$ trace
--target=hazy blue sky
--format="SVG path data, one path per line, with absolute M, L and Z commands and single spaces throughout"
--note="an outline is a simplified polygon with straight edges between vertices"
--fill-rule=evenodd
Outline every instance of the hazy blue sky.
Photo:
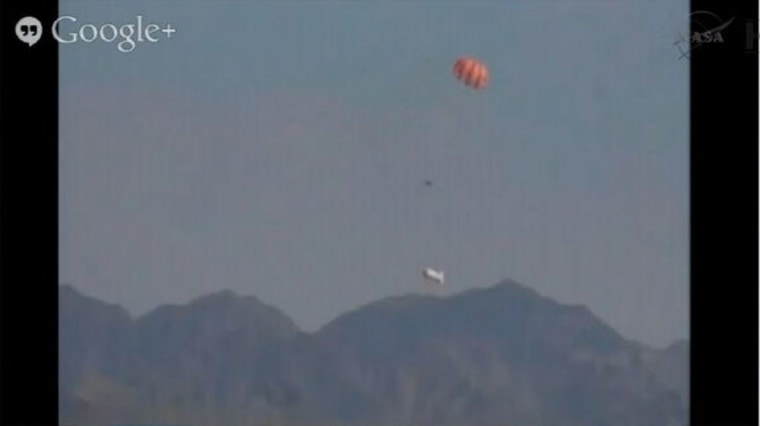
M 688 335 L 688 151 L 688 65 L 672 42 L 688 23 L 687 1 L 366 1 L 63 1 L 60 13 L 76 16 L 81 23 L 130 23 L 138 13 L 147 21 L 172 24 L 177 30 L 173 38 L 120 53 L 113 44 L 61 45 L 61 280 L 139 314 L 164 303 L 181 303 L 224 287 L 255 296 L 282 309 L 303 328 L 313 330 L 343 312 L 382 297 L 421 290 L 420 268 L 430 265 L 447 271 L 448 293 L 511 278 L 563 303 L 583 303 L 626 336 L 659 346 Z M 489 64 L 491 87 L 481 93 L 462 86 L 450 75 L 452 62 L 460 55 L 474 55 Z

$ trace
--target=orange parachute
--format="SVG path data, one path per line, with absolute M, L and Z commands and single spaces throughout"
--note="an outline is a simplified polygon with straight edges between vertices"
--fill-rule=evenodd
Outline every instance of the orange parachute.
M 453 67 L 453 72 L 455 77 L 466 85 L 475 89 L 482 89 L 487 86 L 489 78 L 489 73 L 487 67 L 477 59 L 468 57 L 462 57 L 457 59 Z

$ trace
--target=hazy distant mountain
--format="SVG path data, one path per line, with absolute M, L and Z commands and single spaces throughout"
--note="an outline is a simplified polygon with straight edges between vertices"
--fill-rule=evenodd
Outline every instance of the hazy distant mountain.
M 206 296 L 184 306 L 165 306 L 133 321 L 123 309 L 81 295 L 70 286 L 61 286 L 61 421 L 78 424 L 149 423 L 209 425 L 428 425 L 665 426 L 686 424 L 688 393 L 688 343 L 680 342 L 660 351 L 625 339 L 583 307 L 562 305 L 516 283 L 507 281 L 489 288 L 469 290 L 448 298 L 412 295 L 384 299 L 343 315 L 314 334 L 302 333 L 284 314 L 252 297 L 242 297 L 228 291 Z
M 689 401 L 690 349 L 688 340 L 679 340 L 674 342 L 666 348 L 660 349 L 643 348 L 644 358 L 655 375 L 663 384 L 676 391 L 684 401 Z

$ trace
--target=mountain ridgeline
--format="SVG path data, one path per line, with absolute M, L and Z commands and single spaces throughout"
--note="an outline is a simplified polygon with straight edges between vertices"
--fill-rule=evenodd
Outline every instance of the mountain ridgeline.
M 61 424 L 92 425 L 117 424 L 162 424 L 208 426 L 408 426 L 681 426 L 688 423 L 688 342 L 677 342 L 665 349 L 655 349 L 623 338 L 584 307 L 560 304 L 516 283 L 507 281 L 488 288 L 469 290 L 450 297 L 408 295 L 384 299 L 345 314 L 314 333 L 301 332 L 286 315 L 254 298 L 225 291 L 202 297 L 186 305 L 166 305 L 138 318 L 131 318 L 123 308 L 86 297 L 69 285 L 60 286 L 60 386 L 59 408 Z

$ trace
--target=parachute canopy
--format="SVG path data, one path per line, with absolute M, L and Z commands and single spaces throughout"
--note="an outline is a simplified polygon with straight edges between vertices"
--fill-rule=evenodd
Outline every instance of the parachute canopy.
M 454 76 L 468 86 L 475 89 L 483 89 L 488 85 L 489 77 L 489 72 L 486 66 L 482 62 L 477 59 L 469 57 L 461 57 L 454 62 L 453 71 Z

